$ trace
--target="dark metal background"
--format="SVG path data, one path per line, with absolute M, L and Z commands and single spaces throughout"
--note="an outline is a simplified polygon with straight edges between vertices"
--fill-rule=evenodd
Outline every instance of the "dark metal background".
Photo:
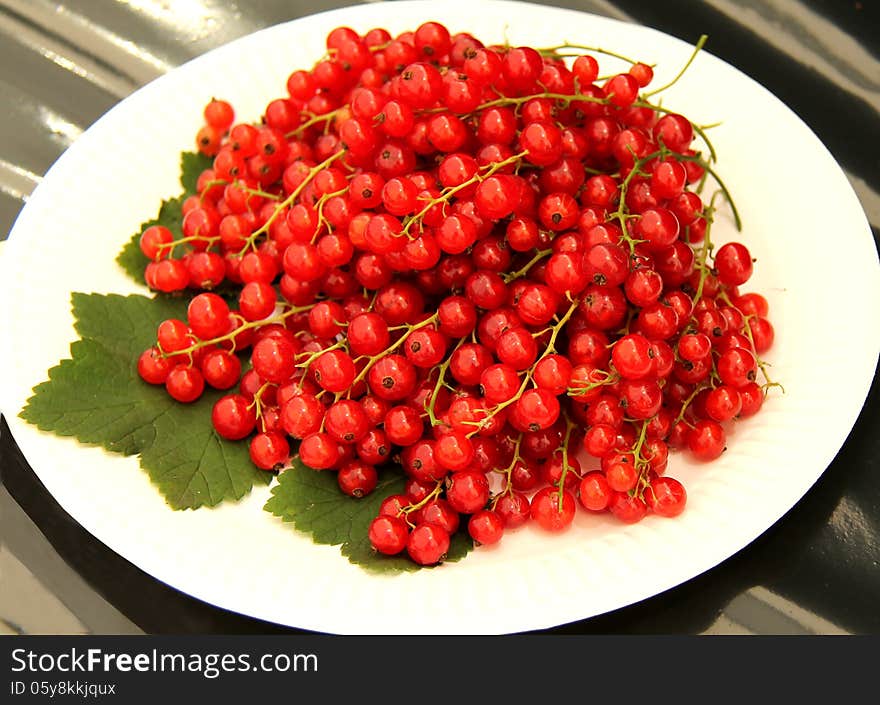
M 108 109 L 143 84 L 195 56 L 255 29 L 352 2 L 269 0 L 256 2 L 129 0 L 0 0 L 0 241 L 4 239 L 32 189 L 66 147 Z M 836 460 L 801 502 L 753 544 L 709 572 L 669 592 L 616 612 L 551 630 L 560 633 L 710 633 L 819 634 L 880 632 L 880 433 L 880 386 L 876 377 L 864 410 Z M 784 101 L 815 131 L 844 168 L 870 220 L 876 241 L 880 224 L 880 61 L 880 2 L 838 0 L 614 0 L 563 1 L 552 3 L 645 24 L 692 42 L 703 32 L 711 36 L 707 49 L 756 79 Z M 153 580 L 90 536 L 54 502 L 21 456 L 4 422 L 0 435 L 0 633 L 104 633 L 269 632 L 292 631 L 210 607 Z M 877 326 L 876 301 L 841 302 L 865 309 L 865 326 Z M 860 344 L 857 330 L 849 341 L 818 341 L 839 346 L 844 365 L 846 346 Z M 821 295 L 833 295 L 834 281 L 846 272 L 829 272 Z M 798 154 L 768 154 L 764 169 Z M 834 204 L 828 203 L 828 237 L 834 237 Z

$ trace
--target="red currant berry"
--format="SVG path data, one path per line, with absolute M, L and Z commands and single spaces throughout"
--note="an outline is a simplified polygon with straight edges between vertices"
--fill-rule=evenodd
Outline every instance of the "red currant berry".
M 335 393 L 342 392 L 350 387 L 356 375 L 356 369 L 352 358 L 345 352 L 337 349 L 327 351 L 319 356 L 312 365 L 312 369 L 315 379 L 322 389 Z
M 735 286 L 743 284 L 751 277 L 753 270 L 752 259 L 748 249 L 740 243 L 727 243 L 719 248 L 714 256 L 714 265 L 719 281 L 726 286 Z
M 580 482 L 578 498 L 582 506 L 591 511 L 603 511 L 608 508 L 613 495 L 613 491 L 607 479 L 601 472 L 593 471 L 585 475 Z
M 169 395 L 176 400 L 183 403 L 189 403 L 198 399 L 204 391 L 205 382 L 203 376 L 199 370 L 186 364 L 178 364 L 170 370 L 165 381 L 165 386 Z
M 658 477 L 651 481 L 645 495 L 649 506 L 656 515 L 667 517 L 675 517 L 683 512 L 687 501 L 687 494 L 683 485 L 678 481 L 669 477 Z
M 457 511 L 464 514 L 472 514 L 483 508 L 489 500 L 489 484 L 485 474 L 472 470 L 464 470 L 453 472 L 449 479 L 449 483 L 446 492 L 447 501 Z M 437 450 L 441 450 L 439 444 Z
M 371 521 L 368 531 L 368 537 L 372 546 L 379 552 L 386 555 L 395 555 L 401 552 L 406 547 L 409 534 L 409 530 L 405 520 L 395 515 L 381 514 Z
M 195 335 L 202 340 L 212 339 L 220 336 L 227 332 L 230 326 L 229 317 L 229 307 L 221 297 L 212 293 L 202 293 L 194 297 L 187 308 L 187 317 L 190 327 Z
M 697 422 L 687 435 L 687 446 L 694 456 L 701 460 L 707 461 L 717 459 L 725 449 L 726 436 L 722 427 L 718 422 L 711 420 L 703 420 Z
M 283 434 L 273 431 L 258 433 L 252 438 L 249 445 L 249 454 L 253 463 L 260 469 L 278 471 L 287 461 L 290 454 L 289 444 Z
M 471 516 L 468 522 L 468 533 L 475 542 L 480 545 L 491 545 L 497 543 L 502 537 L 505 526 L 505 521 L 496 511 L 488 510 L 481 510 Z
M 576 507 L 574 497 L 570 492 L 553 487 L 544 487 L 533 496 L 530 505 L 530 516 L 542 528 L 548 531 L 558 532 L 568 527 L 573 522 Z
M 212 409 L 212 425 L 220 436 L 229 440 L 239 440 L 245 438 L 255 429 L 256 421 L 254 406 L 244 396 L 237 394 L 231 394 L 223 397 L 216 402 Z
M 406 546 L 407 553 L 411 559 L 420 565 L 433 565 L 442 561 L 449 549 L 450 541 L 450 535 L 446 530 L 435 524 L 421 523 L 409 535 Z
M 306 466 L 316 470 L 330 469 L 337 465 L 341 456 L 338 444 L 327 433 L 317 432 L 304 437 L 299 447 L 299 457 Z
M 378 483 L 378 474 L 374 466 L 360 460 L 355 460 L 346 463 L 341 466 L 337 474 L 337 482 L 341 490 L 346 494 L 356 498 L 362 498 L 374 490 Z

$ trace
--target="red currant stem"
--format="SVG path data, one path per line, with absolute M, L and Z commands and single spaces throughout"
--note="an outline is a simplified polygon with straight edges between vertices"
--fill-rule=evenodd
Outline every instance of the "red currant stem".
M 619 174 L 615 172 L 604 171 L 600 169 L 593 168 L 588 166 L 584 166 L 585 172 L 590 175 L 608 175 L 620 178 L 619 177 Z
M 736 306 L 732 302 L 725 292 L 720 292 L 717 297 L 721 299 L 735 310 L 743 317 L 744 321 L 743 329 L 749 341 L 758 366 L 766 383 L 762 387 L 765 396 L 770 387 L 779 387 L 785 394 L 785 387 L 780 383 L 776 382 L 771 379 L 767 372 L 768 363 L 760 358 L 756 350 L 753 334 L 748 321 L 756 317 L 751 314 L 745 314 Z
M 577 397 L 599 387 L 615 384 L 619 380 L 619 376 L 604 370 L 596 370 L 605 377 L 600 381 L 591 383 L 583 387 L 571 387 L 566 390 L 566 394 L 571 397 Z
M 714 206 L 715 194 L 705 210 L 704 216 L 706 221 L 706 228 L 702 245 L 700 252 L 697 256 L 697 265 L 700 269 L 700 277 L 697 289 L 693 299 L 693 307 L 697 304 L 701 298 L 706 278 L 709 272 L 708 258 L 714 246 L 711 241 L 711 227 L 714 221 Z
M 522 460 L 519 452 L 524 434 L 520 433 L 517 437 L 514 446 L 512 457 L 510 462 L 506 468 L 497 470 L 497 471 L 505 475 L 505 484 L 504 489 L 495 496 L 492 503 L 492 509 L 494 509 L 499 499 L 506 494 L 510 494 L 513 488 L 512 485 L 511 474 L 517 462 Z
M 536 339 L 541 337 L 547 333 L 551 332 L 553 329 L 552 325 L 547 327 L 530 333 L 531 337 L 536 338 Z
M 636 444 L 633 449 L 634 458 L 635 458 L 636 465 L 643 464 L 647 462 L 641 455 L 641 450 L 645 442 L 648 424 L 648 420 L 646 418 L 642 423 L 639 437 Z
M 323 395 L 327 394 L 327 390 L 321 389 L 313 394 L 316 399 L 320 399 Z M 300 378 L 297 387 L 301 392 L 303 388 L 303 380 L 304 379 Z
M 695 59 L 697 55 L 703 47 L 708 39 L 708 36 L 704 34 L 700 36 L 689 58 L 676 76 L 668 83 L 645 94 L 645 97 L 650 97 L 658 94 L 673 86 L 685 73 Z
M 157 248 L 157 255 L 155 261 L 159 261 L 160 257 L 158 255 L 161 252 L 165 249 L 176 248 L 177 246 L 191 242 L 206 242 L 208 247 L 210 247 L 215 243 L 220 240 L 220 236 L 210 237 L 204 237 L 195 235 L 193 236 L 184 237 L 167 243 L 160 243 Z
M 704 170 L 697 185 L 695 189 L 698 195 L 702 195 L 706 183 L 709 175 L 708 171 Z
M 565 487 L 565 482 L 566 476 L 570 468 L 568 460 L 568 448 L 572 432 L 575 425 L 567 415 L 565 415 L 566 429 L 565 435 L 561 445 L 562 461 L 562 470 L 559 481 L 559 486 L 557 504 L 557 510 L 561 515 L 563 507 L 563 499 Z
M 274 385 L 266 381 L 255 393 L 252 402 L 248 406 L 248 408 L 255 407 L 255 415 L 258 420 L 262 415 L 262 402 L 261 400 L 262 396 L 269 387 Z
M 273 212 L 262 226 L 252 233 L 246 240 L 245 244 L 238 253 L 238 255 L 244 254 L 249 247 L 252 247 L 257 238 L 268 231 L 274 221 L 278 218 L 280 214 L 288 209 L 300 194 L 319 172 L 326 168 L 346 154 L 346 150 L 343 149 L 335 153 L 320 163 L 311 168 L 302 181 L 282 202 L 278 204 Z
M 344 349 L 346 346 L 346 341 L 341 340 L 332 344 L 327 347 L 317 351 L 309 353 L 299 353 L 294 357 L 298 357 L 302 355 L 308 355 L 305 361 L 297 364 L 296 366 L 303 369 L 305 374 L 312 363 L 319 357 L 325 353 L 337 349 Z
M 418 510 L 439 496 L 443 487 L 443 480 L 438 480 L 433 490 L 429 493 L 417 503 L 408 505 L 400 510 L 400 514 L 407 515 Z M 408 519 L 404 516 L 410 526 L 414 526 Z
M 344 106 L 323 114 L 316 114 L 308 112 L 303 112 L 303 115 L 309 116 L 306 121 L 293 130 L 285 134 L 285 139 L 291 139 L 299 136 L 312 126 L 320 123 L 329 121 L 336 117 L 346 106 Z
M 526 372 L 524 376 L 521 384 L 515 395 L 509 399 L 494 406 L 483 419 L 479 427 L 467 435 L 471 437 L 479 432 L 479 429 L 484 427 L 486 423 L 496 416 L 501 410 L 514 403 L 522 396 L 531 380 L 535 369 L 539 362 L 549 355 L 555 352 L 555 342 L 560 332 L 576 310 L 579 303 L 577 301 L 572 303 L 570 307 L 560 320 L 552 327 L 552 333 L 547 345 L 543 352 Z
M 627 319 L 625 324 L 620 333 L 621 336 L 627 335 L 630 333 L 630 329 L 632 322 L 637 316 L 638 312 L 633 306 L 627 311 Z
M 328 230 L 332 231 L 332 227 L 328 221 L 324 218 L 323 211 L 325 205 L 328 200 L 333 197 L 345 194 L 348 190 L 347 187 L 334 192 L 322 194 L 315 205 L 318 219 L 318 223 L 316 231 L 311 240 L 311 244 L 314 244 L 323 230 L 322 226 L 326 225 Z
M 541 356 L 536 360 L 535 365 L 548 355 L 556 352 L 555 345 L 557 337 L 564 326 L 575 312 L 580 302 L 574 301 L 566 312 L 558 322 L 553 327 L 551 336 L 545 349 Z
M 684 416 L 687 410 L 687 409 L 699 393 L 710 385 L 705 384 L 698 384 L 682 405 L 681 409 L 671 425 L 674 426 L 680 421 L 684 420 Z M 691 426 L 691 424 L 685 420 L 688 425 Z
M 241 189 L 250 195 L 258 196 L 264 198 L 272 200 L 280 200 L 281 197 L 280 194 L 267 192 L 261 189 L 249 187 L 250 186 L 240 186 Z
M 289 316 L 309 310 L 315 306 L 318 302 L 315 303 L 297 307 L 290 307 L 286 310 L 273 316 L 255 321 L 249 321 L 229 332 L 215 338 L 205 340 L 201 340 L 186 348 L 168 353 L 162 352 L 163 357 L 173 356 L 186 354 L 190 355 L 200 348 L 221 343 L 233 339 L 243 331 L 249 329 L 277 323 L 283 323 Z
M 715 170 L 704 160 L 698 156 L 676 155 L 676 158 L 682 161 L 688 161 L 697 163 L 709 173 L 717 183 L 730 206 L 733 214 L 737 231 L 742 231 L 742 222 L 738 210 L 732 197 L 728 189 Z
M 592 95 L 580 94 L 565 94 L 546 92 L 517 97 L 509 97 L 501 95 L 498 99 L 495 99 L 482 104 L 472 111 L 471 115 L 478 113 L 487 108 L 509 105 L 520 105 L 536 98 L 543 98 L 558 101 L 565 104 L 566 108 L 571 102 L 587 102 L 607 105 L 609 102 L 607 98 L 598 98 Z
M 444 189 L 438 197 L 431 200 L 418 212 L 407 221 L 400 235 L 409 237 L 409 232 L 413 223 L 421 221 L 431 208 L 438 204 L 448 202 L 450 198 L 460 191 L 489 177 L 502 168 L 519 161 L 528 154 L 528 149 L 521 152 L 499 162 L 495 162 L 481 167 L 485 172 L 476 174 L 461 184 Z
M 523 267 L 516 271 L 502 276 L 506 284 L 512 281 L 525 276 L 529 272 L 531 268 L 539 262 L 545 257 L 553 253 L 552 248 L 542 250 L 537 250 L 534 256 Z
M 204 186 L 201 197 L 203 199 L 206 192 L 211 188 L 215 186 L 226 185 L 234 185 L 249 195 L 259 196 L 267 199 L 276 200 L 281 199 L 279 194 L 272 193 L 248 186 L 240 180 L 236 180 L 231 182 L 223 179 L 214 179 L 207 182 Z
M 444 385 L 445 375 L 451 362 L 452 357 L 456 350 L 467 340 L 463 337 L 453 348 L 438 369 L 438 378 L 426 405 L 425 409 L 427 413 L 432 427 L 439 425 L 438 420 L 434 412 L 436 403 L 440 388 Z
M 582 54 L 561 54 L 560 51 L 568 49 L 573 49 L 582 52 L 591 52 L 610 56 L 621 60 L 631 64 L 635 64 L 640 62 L 623 55 L 603 48 L 582 45 L 566 42 L 555 46 L 536 49 L 539 54 L 552 57 L 577 57 Z
M 206 194 L 212 187 L 217 186 L 225 186 L 232 182 L 230 182 L 224 179 L 212 179 L 204 184 L 204 186 L 200 195 L 200 200 L 204 200 Z
M 703 140 L 709 149 L 710 155 L 710 161 L 717 162 L 717 156 L 714 147 L 703 129 L 691 121 L 691 125 L 694 130 Z M 668 114 L 678 114 L 677 111 L 662 107 L 644 100 L 636 100 L 633 104 L 634 107 L 648 108 L 657 112 Z
M 668 152 L 664 149 L 660 149 L 634 161 L 633 166 L 622 181 L 619 189 L 618 206 L 615 211 L 607 220 L 617 219 L 620 224 L 622 237 L 629 247 L 631 255 L 635 253 L 635 247 L 639 241 L 634 238 L 628 233 L 627 220 L 632 217 L 628 212 L 626 204 L 626 197 L 629 185 L 633 179 L 638 175 L 645 175 L 640 170 L 642 166 L 654 159 L 661 157 Z
M 402 335 L 393 343 L 383 351 L 377 355 L 370 357 L 366 365 L 354 379 L 350 386 L 352 388 L 365 378 L 371 368 L 381 359 L 393 353 L 397 348 L 401 346 L 412 332 L 432 324 L 438 320 L 439 314 L 435 313 L 433 315 L 415 324 L 408 326 L 409 330 L 407 334 Z
M 712 123 L 706 124 L 705 124 L 698 126 L 703 130 L 707 130 L 715 128 L 720 126 L 724 123 L 720 121 Z

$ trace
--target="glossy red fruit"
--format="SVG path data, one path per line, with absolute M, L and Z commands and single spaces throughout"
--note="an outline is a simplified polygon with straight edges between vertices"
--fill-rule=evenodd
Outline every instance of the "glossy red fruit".
M 530 514 L 532 519 L 537 522 L 540 527 L 548 531 L 555 532 L 562 531 L 570 525 L 574 518 L 576 506 L 574 497 L 570 492 L 563 490 L 560 498 L 560 489 L 552 487 L 544 487 L 533 496 L 530 503 Z
M 687 494 L 683 484 L 671 477 L 659 477 L 651 480 L 645 494 L 649 507 L 655 514 L 666 517 L 676 517 L 684 511 L 687 499 Z
M 439 563 L 445 556 L 449 549 L 450 541 L 450 535 L 446 530 L 435 524 L 424 523 L 418 525 L 410 532 L 406 545 L 406 549 L 410 558 L 420 565 L 433 565 Z
M 247 398 L 238 394 L 229 394 L 216 401 L 212 409 L 212 425 L 220 436 L 229 440 L 240 440 L 248 436 L 254 430 L 256 423 L 255 407 Z
M 450 476 L 446 494 L 447 499 L 452 507 L 457 511 L 464 514 L 473 514 L 485 506 L 489 498 L 489 484 L 486 475 L 482 472 L 470 470 L 455 472 Z
M 614 492 L 604 474 L 596 470 L 585 475 L 580 482 L 578 496 L 581 505 L 588 510 L 598 512 L 607 509 L 611 501 Z
M 478 545 L 491 545 L 497 543 L 502 537 L 504 531 L 505 525 L 504 519 L 496 512 L 491 510 L 481 510 L 471 516 L 468 522 L 468 530 L 469 534 Z
M 384 555 L 396 555 L 406 548 L 409 533 L 409 529 L 404 519 L 394 515 L 381 514 L 371 521 L 368 531 L 368 537 L 373 548 Z
M 687 435 L 687 445 L 692 454 L 697 458 L 704 461 L 714 460 L 719 457 L 725 449 L 726 437 L 724 430 L 718 422 L 711 420 L 702 420 L 697 422 Z

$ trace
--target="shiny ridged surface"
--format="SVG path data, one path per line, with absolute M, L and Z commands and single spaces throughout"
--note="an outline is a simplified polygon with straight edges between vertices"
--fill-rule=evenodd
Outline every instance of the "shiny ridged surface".
M 92 3 L 7 2 L 2 4 L 3 62 L 0 85 L 4 98 L 0 160 L 1 216 L 11 223 L 26 196 L 56 157 L 90 124 L 132 89 L 195 55 L 232 38 L 291 17 L 288 3 L 260 3 L 250 7 L 208 2 L 174 3 L 179 13 L 171 16 L 160 2 L 106 2 L 97 14 Z M 878 588 L 878 500 L 876 423 L 878 402 L 875 388 L 845 447 L 814 489 L 778 524 L 724 564 L 674 590 L 627 609 L 556 629 L 571 632 L 867 632 L 880 628 L 872 597 Z M 862 128 L 876 120 L 877 62 L 867 38 L 840 20 L 847 42 L 828 43 L 824 3 L 731 3 L 706 1 L 686 19 L 674 10 L 655 18 L 652 3 L 559 3 L 566 6 L 641 21 L 687 39 L 708 30 L 711 50 L 751 74 L 803 116 L 842 164 L 874 228 L 879 223 L 875 151 Z M 0 473 L 18 505 L 2 494 L 5 545 L 0 559 L 32 566 L 31 577 L 16 577 L 18 588 L 31 579 L 49 588 L 42 604 L 67 603 L 69 614 L 51 625 L 29 626 L 27 614 L 0 598 L 0 616 L 22 631 L 123 631 L 127 630 L 186 631 L 272 631 L 275 626 L 231 615 L 170 590 L 103 548 L 53 507 L 35 477 L 15 458 L 4 427 Z M 574 600 L 584 584 L 618 585 L 628 571 L 609 560 L 576 561 L 581 547 L 570 545 L 562 555 L 542 553 L 541 537 L 531 532 L 517 537 L 519 557 L 504 569 L 518 577 L 500 587 L 515 604 L 532 600 L 543 568 L 567 561 L 573 569 L 545 598 L 552 603 Z M 789 468 L 768 468 L 767 478 L 748 486 L 724 474 L 738 463 L 756 463 L 774 453 L 744 431 L 736 437 L 735 456 L 724 459 L 710 469 L 684 468 L 695 498 L 725 498 L 731 508 L 712 517 L 720 536 L 736 530 L 738 513 L 749 512 L 760 496 L 798 475 Z M 598 554 L 641 548 L 646 573 L 660 571 L 664 546 L 681 542 L 684 523 L 653 522 L 648 533 L 638 526 L 601 537 Z M 807 355 L 846 386 L 849 373 L 839 345 L 824 331 L 816 331 L 808 349 L 789 349 L 782 334 L 773 356 Z M 837 410 L 810 397 L 809 390 L 791 388 L 786 403 L 812 403 L 793 448 L 798 456 L 826 431 Z M 771 54 L 787 57 L 775 72 L 762 72 L 754 53 L 734 45 L 737 35 Z M 495 604 L 489 596 L 474 602 L 460 583 L 449 596 L 476 618 Z M 810 320 L 797 320 L 780 293 L 781 323 L 800 342 L 810 330 Z M 474 561 L 473 568 L 487 583 L 503 558 L 497 549 Z M 770 405 L 759 418 L 763 429 L 785 425 L 784 411 Z M 833 125 L 821 106 L 846 105 L 846 126 Z M 313 572 L 340 560 L 334 549 L 321 549 Z M 57 547 L 57 555 L 33 529 L 20 504 Z M 391 608 L 389 591 L 364 609 Z M 792 82 L 778 83 L 785 74 L 807 76 L 800 88 Z M 701 524 L 704 503 L 694 501 L 689 510 Z M 207 567 L 194 560 L 185 569 L 191 577 Z M 702 549 L 707 568 L 714 566 L 711 544 Z M 784 363 L 773 369 L 782 380 L 792 378 Z M 831 245 L 821 239 L 803 244 L 813 249 Z M 119 582 L 138 585 L 138 591 L 119 591 Z M 259 497 L 248 503 L 260 520 Z M 768 154 L 775 154 L 773 135 L 766 137 Z M 605 519 L 584 518 L 578 521 L 601 526 Z M 213 519 L 221 531 L 225 514 L 218 512 Z M 620 593 L 599 597 L 620 604 Z M 141 483 L 135 468 L 127 482 Z M 244 580 L 239 589 L 260 589 Z M 122 222 L 140 218 L 120 212 Z M 325 8 L 313 3 L 302 14 Z M 172 165 L 155 172 L 163 179 Z M 583 613 L 602 612 L 589 604 Z M 711 23 L 727 32 L 705 29 Z M 88 267 L 86 255 L 77 266 Z

